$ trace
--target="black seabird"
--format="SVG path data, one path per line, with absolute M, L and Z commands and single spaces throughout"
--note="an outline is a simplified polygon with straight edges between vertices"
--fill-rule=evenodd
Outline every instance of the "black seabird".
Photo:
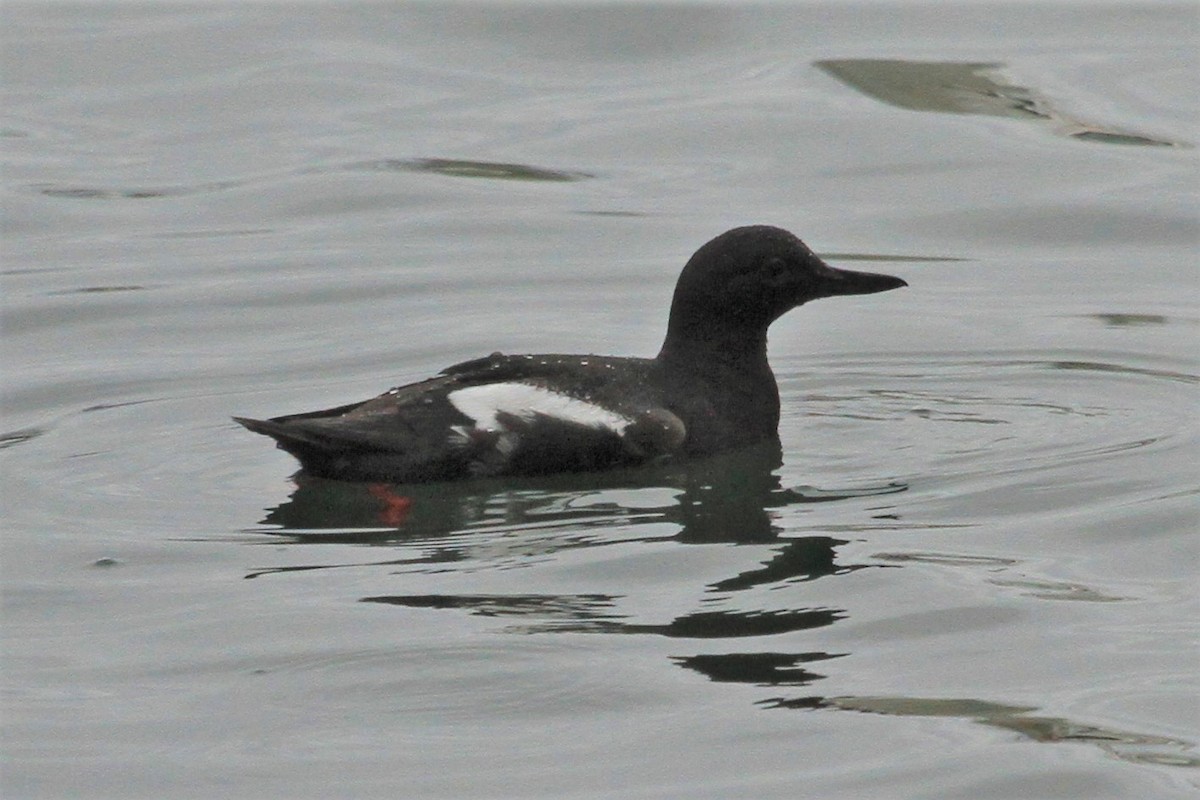
M 778 442 L 779 392 L 765 352 L 768 326 L 786 312 L 809 301 L 829 296 L 876 293 L 908 285 L 895 276 L 836 269 L 826 264 L 792 233 L 768 225 L 733 228 L 703 245 L 686 264 L 676 284 L 663 348 L 654 359 L 585 355 L 493 355 L 453 365 L 432 378 L 392 389 L 373 399 L 329 409 L 260 420 L 234 417 L 245 428 L 274 438 L 279 447 L 297 457 L 306 473 L 334 479 L 404 483 L 460 480 L 481 476 L 528 475 L 608 469 L 658 461 L 706 456 L 766 442 Z

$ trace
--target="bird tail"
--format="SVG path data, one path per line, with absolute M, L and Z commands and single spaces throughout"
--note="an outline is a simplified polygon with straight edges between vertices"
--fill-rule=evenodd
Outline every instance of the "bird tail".
M 285 424 L 277 421 L 238 417 L 233 417 L 234 420 L 250 431 L 273 438 L 279 447 L 297 458 L 304 464 L 311 459 L 329 455 L 345 449 L 346 443 L 325 435 L 309 427 L 295 424 Z

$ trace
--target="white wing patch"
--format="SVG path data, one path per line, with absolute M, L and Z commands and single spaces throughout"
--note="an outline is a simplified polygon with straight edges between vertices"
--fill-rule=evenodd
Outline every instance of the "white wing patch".
M 487 430 L 496 430 L 504 427 L 496 420 L 499 412 L 531 420 L 540 415 L 599 429 L 608 429 L 619 435 L 633 422 L 631 418 L 589 402 L 539 386 L 516 382 L 488 384 L 468 387 L 451 392 L 446 397 L 457 410 L 474 421 L 475 427 Z

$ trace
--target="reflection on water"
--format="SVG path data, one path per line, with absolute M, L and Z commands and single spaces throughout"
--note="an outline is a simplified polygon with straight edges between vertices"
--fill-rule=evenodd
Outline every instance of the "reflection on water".
M 246 578 L 282 573 L 370 566 L 422 568 L 438 571 L 475 560 L 481 548 L 490 564 L 504 560 L 496 551 L 498 540 L 508 541 L 517 562 L 538 555 L 636 542 L 677 542 L 683 544 L 773 544 L 772 556 L 760 566 L 713 582 L 704 588 L 711 593 L 730 593 L 862 569 L 867 565 L 838 564 L 834 550 L 846 541 L 823 536 L 781 539 L 771 513 L 782 508 L 902 493 L 907 487 L 899 482 L 859 489 L 825 490 L 807 486 L 784 488 L 774 471 L 780 460 L 775 444 L 695 462 L 623 471 L 399 486 L 326 480 L 297 472 L 295 490 L 288 500 L 269 510 L 261 524 L 279 527 L 254 530 L 294 544 L 332 543 L 389 546 L 404 544 L 421 547 L 421 555 L 335 564 L 305 564 L 252 570 Z M 445 598 L 406 595 L 362 598 L 367 601 L 421 607 L 463 608 L 492 617 L 553 608 L 554 629 L 596 632 L 656 632 L 665 635 L 696 635 L 699 630 L 719 630 L 722 636 L 742 636 L 801 629 L 834 621 L 829 613 L 692 614 L 662 626 L 630 626 L 611 614 L 597 614 L 593 595 Z M 895 519 L 883 505 L 876 517 Z
M 348 169 L 431 173 L 452 177 L 478 178 L 504 180 L 568 182 L 584 180 L 595 176 L 587 172 L 559 170 L 525 164 L 492 162 L 441 158 L 417 158 L 413 159 L 388 159 L 350 164 Z
M 422 556 L 377 562 L 371 566 L 444 568 L 473 561 L 471 534 L 519 531 L 521 555 L 618 544 L 672 541 L 682 544 L 768 544 L 770 555 L 758 568 L 745 569 L 703 586 L 702 606 L 659 622 L 636 621 L 620 607 L 620 595 L 603 593 L 395 594 L 365 596 L 361 602 L 411 608 L 453 610 L 506 621 L 504 632 L 526 634 L 608 634 L 645 635 L 684 640 L 741 640 L 828 627 L 848 616 L 839 608 L 758 607 L 750 602 L 712 609 L 711 602 L 730 604 L 731 595 L 865 569 L 888 569 L 888 564 L 840 564 L 836 550 L 847 541 L 826 536 L 780 537 L 781 529 L 770 519 L 773 508 L 893 494 L 907 489 L 902 483 L 847 491 L 783 487 L 774 471 L 780 460 L 775 445 L 692 463 L 647 470 L 515 480 L 393 487 L 322 480 L 297 474 L 297 488 L 289 500 L 270 511 L 264 523 L 285 526 L 271 534 L 296 543 L 342 542 L 372 545 L 423 544 Z M 823 653 L 736 653 L 671 656 L 671 662 L 719 681 L 792 686 L 806 685 L 824 677 L 797 665 L 839 657 Z M 248 577 L 304 570 L 362 565 L 293 566 L 253 572 Z M 494 538 L 482 546 L 493 563 L 497 557 Z M 879 516 L 893 517 L 886 506 L 879 508 Z M 627 533 L 614 538 L 615 526 Z M 664 535 L 662 522 L 675 533 Z
M 697 671 L 715 682 L 741 683 L 762 686 L 806 686 L 826 676 L 802 668 L 797 665 L 841 658 L 848 654 L 817 652 L 788 654 L 772 652 L 707 654 L 672 659 L 680 666 Z
M 842 653 L 808 652 L 803 653 L 758 652 L 750 653 L 704 654 L 673 659 L 678 666 L 693 670 L 716 682 L 739 683 L 765 687 L 804 687 L 823 679 L 825 675 L 804 668 L 798 665 L 840 658 L 848 654 Z M 793 708 L 818 709 L 828 707 L 826 698 L 819 696 L 789 697 L 786 701 L 768 700 L 758 703 L 767 706 L 778 705 Z
M 296 488 L 289 499 L 269 511 L 262 523 L 280 528 L 255 530 L 297 544 L 334 543 L 386 546 L 407 543 L 423 547 L 421 556 L 346 564 L 296 565 L 251 571 L 247 578 L 276 573 L 364 566 L 426 566 L 433 568 L 469 561 L 480 537 L 487 537 L 490 558 L 495 560 L 494 537 L 519 532 L 519 557 L 637 541 L 673 541 L 684 544 L 782 544 L 762 566 L 709 584 L 708 592 L 725 593 L 857 570 L 866 566 L 837 564 L 834 550 L 845 541 L 823 536 L 779 539 L 781 529 L 772 522 L 772 511 L 784 507 L 894 494 L 908 487 L 895 483 L 861 489 L 825 490 L 804 486 L 784 489 L 774 471 L 780 460 L 774 445 L 696 462 L 655 468 L 601 473 L 398 486 L 326 480 L 296 473 Z M 447 601 L 446 605 L 498 617 L 517 607 L 524 615 L 531 607 L 580 610 L 571 616 L 575 630 L 646 632 L 594 614 L 594 596 L 512 597 L 515 607 L 493 597 Z M 755 635 L 773 627 L 783 630 L 811 627 L 808 615 L 752 614 L 739 622 L 726 615 L 700 615 L 677 621 L 659 630 L 719 627 L 729 635 Z M 371 601 L 428 607 L 428 598 L 397 596 L 364 598 Z M 883 506 L 877 517 L 894 519 Z M 742 623 L 748 632 L 733 632 Z
M 279 180 L 287 176 L 295 178 L 343 171 L 360 172 L 430 173 L 449 177 L 534 182 L 574 182 L 595 178 L 593 174 L 577 170 L 563 170 L 518 163 L 504 163 L 430 157 L 405 159 L 385 159 L 284 170 L 271 174 L 259 174 L 228 180 L 154 186 L 112 186 L 36 183 L 23 186 L 24 190 L 55 199 L 92 201 L 157 200 L 209 194 L 242 188 L 270 180 Z M 184 236 L 206 235 L 187 231 Z
M 73 200 L 98 200 L 102 201 L 121 200 L 153 200 L 214 192 L 237 187 L 243 183 L 239 181 L 224 181 L 185 185 L 142 187 L 64 186 L 49 184 L 35 184 L 26 188 L 48 197 Z
M 30 427 L 4 432 L 0 432 L 0 448 L 5 448 L 10 447 L 28 442 L 46 433 L 45 429 L 36 427 Z
M 943 717 L 962 718 L 1016 732 L 1037 742 L 1083 742 L 1097 744 L 1114 756 L 1129 761 L 1176 766 L 1200 767 L 1200 759 L 1188 752 L 1194 745 L 1178 739 L 1121 731 L 1077 723 L 1065 718 L 1029 716 L 1037 708 L 1026 706 L 1012 706 L 971 699 L 884 697 L 837 697 L 824 700 L 824 707 L 877 714 L 916 717 Z M 775 707 L 793 707 L 786 702 L 774 703 Z
M 603 619 L 612 617 L 616 596 L 601 594 L 567 595 L 420 595 L 364 597 L 361 602 L 380 603 L 414 608 L 466 610 L 475 615 L 487 617 L 510 617 L 533 616 L 549 619 L 561 618 L 573 621 Z
M 1004 65 L 997 63 L 937 62 L 873 59 L 834 59 L 816 61 L 814 65 L 864 94 L 891 105 L 911 110 L 948 113 L 975 114 L 1049 122 L 1056 133 L 1081 140 L 1114 144 L 1153 146 L 1183 146 L 1182 142 L 1171 142 L 1101 124 L 1074 119 L 1055 107 L 1048 98 L 1033 88 L 1010 83 L 999 73 Z
M 905 491 L 902 483 L 848 490 L 824 490 L 813 487 L 783 488 L 773 471 L 781 461 L 775 445 L 700 461 L 633 470 L 520 479 L 493 479 L 437 484 L 396 486 L 326 480 L 297 472 L 296 488 L 289 499 L 269 511 L 261 524 L 279 526 L 279 531 L 265 531 L 300 542 L 327 541 L 377 543 L 439 537 L 462 530 L 543 529 L 549 527 L 580 528 L 652 521 L 677 524 L 679 542 L 739 543 L 772 542 L 780 530 L 771 523 L 769 510 L 796 504 L 826 502 Z M 632 500 L 624 499 L 623 490 L 635 492 Z M 659 490 L 649 500 L 647 490 Z
M 1096 602 L 1110 602 L 1126 600 L 1130 598 L 1116 596 L 1082 584 L 1023 577 L 1015 578 L 1002 578 L 992 577 L 987 579 L 988 584 L 1018 590 L 1026 596 L 1047 600 L 1062 600 Z M 904 564 L 931 564 L 964 568 L 979 568 L 991 571 L 1002 571 L 1018 566 L 1020 562 L 1014 559 L 1000 558 L 967 554 L 915 552 L 897 553 L 876 553 L 873 558 L 887 563 Z
M 528 634 L 551 633 L 642 634 L 691 639 L 734 639 L 782 634 L 828 626 L 845 617 L 845 611 L 829 609 L 802 609 L 739 611 L 699 611 L 680 615 L 662 624 L 623 622 L 623 616 L 612 608 L 618 597 L 606 595 L 535 595 L 497 596 L 390 595 L 366 597 L 361 601 L 414 608 L 449 608 L 466 610 L 478 616 L 495 617 L 540 617 L 540 621 L 506 627 L 507 632 Z
M 1123 327 L 1157 325 L 1166 325 L 1170 321 L 1166 316 L 1155 314 L 1115 313 L 1097 313 L 1084 316 L 1087 318 L 1095 319 L 1110 327 Z

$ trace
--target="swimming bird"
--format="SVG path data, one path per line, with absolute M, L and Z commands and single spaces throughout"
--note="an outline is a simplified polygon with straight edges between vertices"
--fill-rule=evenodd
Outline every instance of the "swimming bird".
M 799 239 L 781 228 L 758 225 L 731 229 L 703 245 L 684 266 L 673 295 L 664 344 L 655 358 L 584 355 L 492 355 L 456 364 L 427 380 L 394 388 L 375 398 L 334 408 L 267 419 L 233 418 L 247 429 L 274 438 L 280 448 L 298 458 L 305 473 L 342 480 L 406 483 L 460 480 L 487 476 L 530 475 L 598 470 L 706 456 L 777 440 L 781 401 L 766 351 L 768 327 L 781 315 L 809 301 L 830 296 L 876 293 L 908 285 L 895 276 L 831 268 Z

